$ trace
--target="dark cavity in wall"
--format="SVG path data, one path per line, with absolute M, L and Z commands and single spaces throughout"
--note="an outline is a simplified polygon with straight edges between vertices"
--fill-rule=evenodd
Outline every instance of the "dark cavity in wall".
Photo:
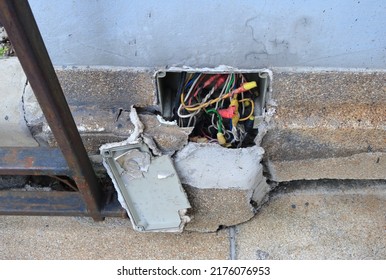
M 258 126 L 263 119 L 269 78 L 266 72 L 250 71 L 221 71 L 212 70 L 208 71 L 163 71 L 157 72 L 156 77 L 158 99 L 162 115 L 166 120 L 175 121 L 181 127 L 194 127 L 189 140 L 193 142 L 204 143 L 217 143 L 225 147 L 232 148 L 248 147 L 255 144 L 254 140 L 258 132 Z

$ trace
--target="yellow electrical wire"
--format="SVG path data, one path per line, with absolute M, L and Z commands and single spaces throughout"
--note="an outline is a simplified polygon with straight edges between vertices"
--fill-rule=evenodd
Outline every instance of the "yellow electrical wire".
M 184 94 L 181 94 L 181 101 L 182 107 L 188 111 L 196 111 L 209 106 L 220 101 L 220 100 L 225 99 L 232 96 L 233 95 L 233 91 L 222 96 L 200 104 L 194 107 L 195 106 L 187 106 L 184 101 Z
M 257 86 L 257 85 L 255 81 L 251 82 L 249 82 L 244 84 L 240 87 L 224 95 L 211 100 L 204 103 L 202 103 L 196 106 L 187 106 L 184 101 L 184 95 L 182 92 L 181 97 L 181 104 L 185 110 L 190 111 L 196 111 L 209 106 L 220 101 L 221 100 L 225 99 L 241 92 L 249 90 Z
M 247 101 L 251 103 L 251 110 L 250 114 L 246 117 L 238 119 L 240 120 L 238 121 L 245 121 L 252 117 L 254 112 L 254 103 L 252 99 L 246 98 L 247 99 L 243 99 L 239 100 L 239 102 L 243 102 Z

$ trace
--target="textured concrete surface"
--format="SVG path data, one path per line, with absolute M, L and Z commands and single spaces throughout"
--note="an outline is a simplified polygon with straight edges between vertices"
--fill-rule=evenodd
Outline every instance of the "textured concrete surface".
M 216 259 L 229 259 L 232 255 L 238 259 L 386 259 L 386 181 L 321 181 L 303 182 L 299 181 L 281 184 L 273 194 L 269 203 L 262 207 L 254 218 L 243 224 L 232 228 L 224 228 L 214 233 L 203 233 L 186 231 L 181 234 L 163 233 L 134 233 L 128 220 L 110 218 L 103 222 L 95 223 L 87 218 L 59 217 L 36 217 L 0 216 L 0 259 Z M 211 203 L 211 197 L 207 196 L 203 203 Z
M 237 227 L 236 243 L 237 259 L 386 259 L 386 182 L 358 182 L 352 181 L 344 182 L 318 181 L 316 182 L 306 182 L 288 183 L 287 188 L 283 185 L 273 194 L 269 203 L 265 205 L 251 221 Z
M 213 232 L 225 226 L 230 226 L 250 220 L 254 215 L 254 210 L 251 204 L 252 190 L 230 189 L 202 189 L 186 186 L 184 188 L 187 193 L 189 201 L 192 207 L 187 214 L 193 219 L 185 226 L 186 230 L 202 232 Z
M 75 105 L 79 106 L 93 104 L 98 104 L 102 108 L 118 108 L 129 109 L 133 105 L 144 107 L 155 105 L 156 98 L 155 96 L 153 74 L 151 71 L 147 71 L 136 68 L 102 67 L 65 67 L 61 68 L 57 67 L 56 72 L 66 97 L 70 105 Z
M 191 128 L 181 128 L 176 125 L 167 124 L 166 122 L 160 122 L 154 114 L 150 115 L 140 114 L 139 116 L 141 121 L 144 125 L 144 134 L 152 138 L 157 146 L 163 154 L 167 154 L 172 155 L 177 151 L 181 149 L 186 145 L 188 141 L 188 137 L 192 130 Z
M 155 86 L 153 76 L 153 71 L 138 68 L 100 67 L 57 67 L 55 70 L 67 101 L 73 114 L 74 119 L 81 134 L 114 134 L 117 136 L 127 136 L 133 127 L 128 118 L 128 112 L 132 105 L 148 108 L 153 108 L 156 104 Z M 43 141 L 49 137 L 49 129 L 44 119 L 44 117 L 30 86 L 27 85 L 24 96 L 25 118 L 28 124 L 32 127 L 38 127 L 34 133 L 37 134 L 37 138 Z M 92 153 L 97 150 L 92 142 L 85 142 L 89 152 Z M 43 128 L 43 134 L 38 134 Z M 48 132 L 48 136 L 44 134 Z
M 262 145 L 265 150 L 265 160 L 269 168 L 270 178 L 275 181 L 282 181 L 325 178 L 338 179 L 368 179 L 385 178 L 383 157 L 386 151 L 386 71 L 330 71 L 318 69 L 300 69 L 296 71 L 292 69 L 274 69 L 270 104 L 275 104 L 276 113 L 270 124 L 270 129 L 263 140 Z
M 183 184 L 188 184 L 194 187 L 203 189 L 216 188 L 253 190 L 260 182 L 263 178 L 262 175 L 260 162 L 265 151 L 261 148 L 256 146 L 237 149 L 231 149 L 225 148 L 217 144 L 200 144 L 191 142 L 177 153 L 174 159 L 176 169 L 179 173 L 180 179 Z
M 0 71 L 1 75 L 0 84 L 0 99 L 2 104 L 0 107 L 0 146 L 7 147 L 35 147 L 39 144 L 33 139 L 24 119 L 23 105 L 23 101 L 22 97 L 26 82 L 26 77 L 17 58 L 0 58 Z
M 386 153 L 370 153 L 362 153 L 344 157 L 320 158 L 311 158 L 302 160 L 284 161 L 267 161 L 266 164 L 271 179 L 277 182 L 306 179 L 307 180 L 313 180 L 330 178 L 339 179 L 386 179 Z
M 127 139 L 134 129 L 134 127 L 129 118 L 129 110 L 105 109 L 100 109 L 98 105 L 85 107 L 70 106 L 71 108 L 75 122 L 80 133 L 87 152 L 91 155 L 99 154 L 99 150 L 100 146 L 106 143 L 119 142 Z M 160 122 L 154 114 L 139 114 L 139 117 L 144 126 L 144 135 L 153 139 L 156 145 L 162 153 L 170 155 L 174 154 L 177 150 L 182 149 L 188 141 L 188 136 L 192 129 L 188 128 L 181 128 L 176 125 L 169 124 L 165 122 Z M 42 129 L 36 129 L 34 134 L 35 138 L 39 139 L 42 144 L 46 142 L 51 146 L 58 146 L 51 131 L 46 123 L 43 123 Z M 35 127 L 39 127 L 41 118 L 30 121 Z
M 0 233 L 1 237 L 0 248 L 0 259 L 57 259 L 61 260 L 70 259 L 197 259 L 229 259 L 229 244 L 227 231 L 222 231 L 215 233 L 199 233 L 185 232 L 181 234 L 149 233 L 137 233 L 132 230 L 129 220 L 110 218 L 103 222 L 96 223 L 84 218 L 60 217 L 22 217 L 0 216 Z

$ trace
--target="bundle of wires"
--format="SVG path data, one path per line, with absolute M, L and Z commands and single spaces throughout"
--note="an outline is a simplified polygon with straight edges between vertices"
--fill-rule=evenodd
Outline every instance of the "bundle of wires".
M 244 147 L 250 144 L 248 139 L 253 139 L 254 100 L 258 93 L 254 90 L 256 87 L 256 81 L 248 82 L 242 73 L 219 74 L 186 73 L 182 73 L 179 87 L 176 94 L 174 106 L 174 118 L 178 120 L 179 127 L 195 127 L 191 136 L 191 140 L 196 140 L 202 142 L 217 142 L 222 145 L 228 147 Z

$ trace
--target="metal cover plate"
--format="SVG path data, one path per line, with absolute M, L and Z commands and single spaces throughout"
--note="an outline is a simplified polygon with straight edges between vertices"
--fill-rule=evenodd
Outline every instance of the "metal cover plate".
M 101 148 L 104 165 L 113 181 L 115 187 L 120 197 L 120 201 L 122 205 L 127 211 L 135 230 L 140 231 L 181 231 L 184 225 L 189 219 L 185 214 L 190 205 L 177 174 L 174 168 L 173 163 L 169 156 L 153 157 L 148 147 L 142 143 L 106 148 Z

